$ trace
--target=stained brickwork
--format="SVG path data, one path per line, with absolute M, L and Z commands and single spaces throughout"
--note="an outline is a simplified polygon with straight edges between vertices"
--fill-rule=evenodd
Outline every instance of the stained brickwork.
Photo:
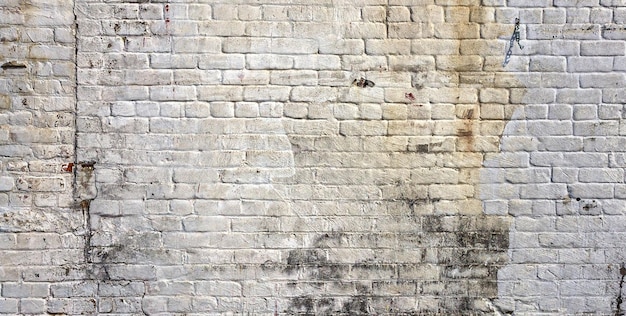
M 328 0 L 125 2 L 86 0 L 51 2 L 0 0 L 0 121 L 0 314 L 174 314 L 327 315 L 578 314 L 620 315 L 625 268 L 622 241 L 624 214 L 623 114 L 624 70 L 624 4 L 618 1 Z
M 73 3 L 69 1 L 17 1 L 9 0 L 0 2 L 0 314 L 41 314 L 51 311 L 48 306 L 54 302 L 51 291 L 57 283 L 85 279 L 83 252 L 85 245 L 85 226 L 83 213 L 73 208 L 73 170 L 75 135 L 75 44 Z M 93 310 L 95 310 L 95 298 L 89 298 Z

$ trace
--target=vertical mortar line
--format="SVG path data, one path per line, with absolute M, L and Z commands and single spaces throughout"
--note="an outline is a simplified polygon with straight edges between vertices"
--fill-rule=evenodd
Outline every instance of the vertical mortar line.
M 384 19 L 385 27 L 385 38 L 388 39 L 389 37 L 389 26 L 388 22 L 389 10 L 389 0 L 387 0 L 387 2 L 385 4 L 385 15 Z M 389 59 L 389 56 L 385 56 L 387 57 L 387 63 Z
M 82 203 L 76 200 L 78 197 L 77 173 L 78 165 L 78 148 L 77 144 L 78 132 L 77 124 L 78 118 L 78 64 L 77 60 L 78 56 L 78 21 L 76 12 L 77 10 L 76 4 L 77 0 L 74 0 L 73 5 L 73 9 L 74 21 L 73 25 L 74 31 L 74 81 L 75 85 L 74 90 L 74 120 L 73 155 L 72 178 L 72 197 L 75 204 L 77 201 L 83 213 L 85 229 L 84 234 L 85 234 L 84 257 L 85 265 L 89 263 L 89 256 L 90 238 L 91 232 L 90 228 L 88 208 L 84 208 Z
M 74 118 L 73 161 L 74 165 L 72 169 L 72 174 L 73 178 L 72 185 L 72 191 L 74 207 L 79 206 L 83 215 L 84 227 L 84 241 L 83 252 L 84 268 L 86 272 L 85 282 L 94 281 L 92 267 L 93 263 L 90 258 L 91 256 L 91 239 L 92 235 L 90 211 L 90 204 L 91 200 L 78 201 L 79 196 L 78 187 L 78 170 L 79 166 L 78 159 L 78 116 L 79 112 L 78 103 L 79 98 L 78 93 L 79 84 L 78 75 L 79 65 L 78 67 L 79 39 L 79 30 L 77 10 L 77 2 L 80 0 L 74 0 L 73 5 L 73 15 L 74 21 L 73 25 L 74 31 L 74 80 L 75 84 L 74 91 Z M 93 298 L 95 302 L 95 310 L 98 311 L 100 298 L 99 295 L 99 282 L 97 282 Z

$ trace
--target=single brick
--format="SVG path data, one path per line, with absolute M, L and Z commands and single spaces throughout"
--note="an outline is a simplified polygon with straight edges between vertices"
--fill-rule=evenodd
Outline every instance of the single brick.
M 580 45 L 580 49 L 581 55 L 586 56 L 623 56 L 626 51 L 626 44 L 622 41 L 582 41 Z

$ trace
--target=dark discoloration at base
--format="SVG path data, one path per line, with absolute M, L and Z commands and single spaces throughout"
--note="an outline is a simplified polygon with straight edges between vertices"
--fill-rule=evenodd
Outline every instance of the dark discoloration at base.
M 320 315 L 493 315 L 495 306 L 485 303 L 497 297 L 497 272 L 508 260 L 509 222 L 506 216 L 485 216 L 480 199 L 480 173 L 485 152 L 496 152 L 499 148 L 494 139 L 501 137 L 502 132 L 489 124 L 506 123 L 510 116 L 483 118 L 480 90 L 484 88 L 506 89 L 499 81 L 522 87 L 515 78 L 504 70 L 483 71 L 487 65 L 486 56 L 493 56 L 494 52 L 474 42 L 492 40 L 465 31 L 480 28 L 480 23 L 468 18 L 458 23 L 434 22 L 434 27 L 448 28 L 446 32 L 430 34 L 432 39 L 445 39 L 450 52 L 435 56 L 436 66 L 390 68 L 394 71 L 410 71 L 414 90 L 408 90 L 401 95 L 412 104 L 423 89 L 442 88 L 459 95 L 451 101 L 429 100 L 431 109 L 445 109 L 446 103 L 457 101 L 452 110 L 454 125 L 449 128 L 454 145 L 443 145 L 435 132 L 409 136 L 433 136 L 429 144 L 409 142 L 404 153 L 396 152 L 407 157 L 406 161 L 426 161 L 437 154 L 436 165 L 428 166 L 434 175 L 455 169 L 459 178 L 443 180 L 433 176 L 432 182 L 407 180 L 397 168 L 404 168 L 410 172 L 421 167 L 397 166 L 390 159 L 387 166 L 379 164 L 372 168 L 388 168 L 385 176 L 398 184 L 383 191 L 382 197 L 375 201 L 356 201 L 369 217 L 375 218 L 371 229 L 353 229 L 367 227 L 368 219 L 356 217 L 346 224 L 352 231 L 318 231 L 306 248 L 289 252 L 285 272 L 296 279 L 294 287 L 305 287 L 306 282 L 323 282 L 325 287 L 295 298 L 285 312 L 289 314 Z M 449 1 L 438 5 L 449 14 L 467 12 L 482 12 L 480 1 Z M 296 169 L 307 167 L 297 165 L 301 155 L 330 149 L 313 147 L 295 152 Z M 347 284 L 348 291 L 333 291 L 336 283 Z M 364 133 L 359 140 L 364 144 L 375 140 Z M 356 170 L 367 180 L 369 170 Z M 428 118 L 417 118 L 413 124 L 428 122 Z M 425 188 L 435 182 L 435 190 Z M 344 216 L 340 208 L 335 216 Z M 395 26 L 385 21 L 389 30 Z M 370 166 L 364 157 L 363 166 Z M 349 255 L 352 248 L 356 255 Z M 363 185 L 373 185 L 364 181 Z
M 508 237 L 507 220 L 491 216 L 420 216 L 424 228 L 419 231 L 392 234 L 328 232 L 317 235 L 311 249 L 295 249 L 288 252 L 286 264 L 280 265 L 283 272 L 298 279 L 288 285 L 293 289 L 316 288 L 308 294 L 293 298 L 284 313 L 292 315 L 440 315 L 462 314 L 467 315 L 479 315 L 493 312 L 479 304 L 483 299 L 493 299 L 497 297 L 497 270 L 507 262 Z M 422 249 L 424 256 L 412 262 L 404 262 L 395 258 L 381 256 L 369 258 L 366 262 L 346 262 L 345 258 L 327 257 L 326 250 L 339 249 L 349 246 L 349 240 L 359 237 L 378 241 L 372 245 L 398 240 L 397 248 L 390 250 L 401 252 L 412 247 Z M 335 287 L 340 284 L 351 289 L 344 295 L 335 295 L 325 289 Z M 407 306 L 406 298 L 413 301 Z M 433 254 L 427 255 L 429 248 Z

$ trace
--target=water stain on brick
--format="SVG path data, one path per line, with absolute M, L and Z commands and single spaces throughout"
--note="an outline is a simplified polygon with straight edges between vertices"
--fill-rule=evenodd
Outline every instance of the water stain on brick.
M 480 163 L 470 163 L 473 155 L 483 156 L 480 148 L 481 104 L 472 98 L 459 100 L 467 87 L 470 95 L 477 98 L 479 88 L 496 87 L 493 72 L 485 73 L 458 59 L 441 70 L 435 64 L 428 66 L 401 66 L 391 69 L 405 75 L 407 82 L 384 82 L 376 79 L 376 87 L 364 84 L 358 92 L 383 91 L 399 85 L 396 102 L 406 106 L 408 120 L 377 120 L 371 118 L 384 115 L 378 104 L 351 102 L 358 116 L 371 110 L 371 116 L 351 123 L 375 123 L 388 131 L 373 135 L 340 136 L 337 131 L 344 119 L 285 119 L 295 158 L 294 174 L 271 185 L 286 186 L 293 195 L 280 195 L 291 205 L 302 202 L 320 203 L 299 214 L 284 212 L 277 216 L 281 220 L 297 214 L 304 223 L 288 232 L 289 243 L 261 243 L 259 234 L 249 240 L 237 241 L 238 234 L 228 234 L 235 246 L 238 241 L 256 252 L 284 250 L 278 257 L 261 264 L 233 263 L 239 254 L 232 255 L 216 265 L 185 264 L 172 260 L 165 265 L 181 265 L 181 278 L 193 278 L 193 269 L 203 273 L 200 277 L 219 277 L 234 282 L 249 281 L 251 274 L 281 275 L 268 284 L 287 288 L 287 294 L 277 298 L 290 300 L 276 312 L 307 315 L 364 315 L 369 314 L 420 315 L 481 314 L 477 301 L 497 296 L 496 271 L 505 262 L 508 245 L 508 224 L 505 218 L 484 215 L 477 192 Z M 127 239 L 142 232 L 117 228 L 112 231 L 116 238 L 100 241 L 100 246 L 88 245 L 93 251 L 89 260 L 105 270 L 95 271 L 94 278 L 109 279 L 108 266 L 126 266 L 132 261 L 145 263 L 168 259 L 171 254 L 151 244 L 151 236 Z M 432 183 L 421 183 L 416 170 L 451 169 L 449 180 L 435 174 Z M 199 239 L 206 236 L 207 242 L 220 234 L 211 232 L 164 232 L 151 230 L 160 236 L 188 235 Z M 232 201 L 241 198 L 244 186 L 231 187 L 224 185 L 224 192 Z M 401 135 L 390 135 L 389 125 L 406 123 L 409 131 Z M 88 171 L 88 165 L 79 183 L 90 189 L 95 174 Z M 333 111 L 332 104 L 303 104 L 313 116 L 313 108 Z M 436 121 L 452 124 L 445 127 L 449 134 L 437 134 L 431 125 Z M 356 177 L 349 185 L 332 181 L 341 180 L 339 170 Z M 462 54 L 476 56 L 499 55 L 503 52 L 466 51 Z M 197 256 L 194 247 L 202 247 L 200 240 L 185 250 L 185 257 Z M 440 99 L 457 97 L 450 102 L 432 99 L 440 87 L 451 93 L 441 93 Z M 433 112 L 441 113 L 445 109 L 445 120 L 430 120 Z M 463 103 L 462 111 L 447 108 L 451 103 Z M 115 186 L 119 193 L 139 186 Z M 459 49 L 465 37 L 457 33 L 458 42 L 453 44 Z M 248 210 L 271 212 L 265 205 Z M 451 33 L 465 32 L 464 27 L 454 27 Z M 223 248 L 231 240 L 215 240 Z M 376 65 L 370 68 L 379 71 L 387 66 Z M 329 178 L 320 175 L 331 168 Z M 124 216 L 109 215 L 121 222 Z M 350 81 L 344 80 L 341 87 L 349 86 Z M 310 198 L 300 192 L 310 190 Z M 159 211 L 156 203 L 149 211 Z M 367 79 L 367 68 L 362 75 Z
M 402 93 L 408 101 L 414 102 L 423 90 L 444 88 L 455 96 L 430 97 L 430 105 L 433 109 L 446 106 L 445 102 L 435 100 L 457 98 L 454 108 L 452 126 L 456 142 L 453 151 L 434 151 L 441 148 L 441 142 L 416 145 L 415 150 L 404 152 L 408 161 L 427 161 L 432 156 L 437 157 L 429 168 L 452 168 L 458 172 L 459 178 L 456 183 L 444 183 L 440 185 L 444 192 L 434 192 L 428 185 L 422 186 L 400 178 L 400 174 L 386 174 L 390 177 L 398 177 L 398 185 L 385 197 L 386 188 L 382 188 L 382 196 L 354 202 L 376 219 L 376 224 L 369 230 L 346 232 L 325 231 L 317 232 L 309 249 L 293 250 L 288 253 L 286 273 L 293 275 L 296 270 L 306 277 L 291 284 L 296 287 L 310 281 L 328 283 L 339 281 L 349 283 L 360 280 L 366 283 L 396 278 L 404 282 L 414 282 L 417 292 L 429 295 L 429 303 L 420 308 L 405 304 L 393 310 L 393 315 L 414 314 L 424 315 L 463 314 L 493 314 L 493 309 L 484 307 L 484 300 L 497 299 L 497 271 L 508 261 L 509 221 L 505 216 L 484 215 L 480 198 L 479 178 L 481 165 L 471 162 L 476 153 L 484 157 L 485 151 L 494 152 L 500 148 L 485 148 L 488 137 L 502 137 L 502 131 L 484 133 L 483 126 L 494 121 L 484 121 L 481 116 L 480 88 L 507 88 L 496 83 L 496 77 L 503 82 L 516 82 L 515 77 L 504 70 L 483 72 L 485 56 L 504 56 L 504 51 L 486 51 L 479 45 L 472 45 L 481 35 L 468 35 L 468 29 L 478 29 L 479 24 L 467 20 L 466 24 L 453 25 L 441 39 L 449 41 L 456 38 L 457 55 L 436 57 L 448 57 L 448 64 L 434 65 L 430 68 L 416 67 L 411 77 L 416 90 Z M 385 304 L 377 303 L 377 296 L 372 293 L 371 284 L 367 284 L 346 297 L 325 291 L 316 292 L 294 298 L 286 312 L 297 314 L 323 315 L 323 310 L 330 310 L 335 314 L 347 314 L 390 313 Z M 332 250 L 347 250 L 351 247 L 359 247 L 380 254 L 366 258 L 367 263 L 334 256 Z M 328 149 L 312 147 L 294 152 L 297 170 L 307 166 L 297 164 L 316 151 L 328 151 Z M 393 157 L 399 153 L 381 152 L 378 168 L 389 168 L 395 161 L 384 159 Z M 357 245 L 355 236 L 377 236 L 384 239 L 368 244 Z M 460 4 L 441 7 L 445 10 L 467 8 L 471 11 L 480 10 L 481 6 Z M 403 250 L 422 252 L 420 257 L 408 258 L 398 257 Z M 374 185 L 367 180 L 368 166 L 352 172 L 364 175 L 362 185 Z M 391 205 L 401 200 L 405 206 L 404 215 L 397 213 Z M 463 189 L 458 186 L 471 186 L 469 195 L 448 193 Z M 360 135 L 358 140 L 364 143 L 374 140 L 370 135 Z M 383 137 L 383 141 L 398 141 L 388 135 Z M 383 277 L 385 269 L 392 271 L 390 276 Z M 501 121 L 506 122 L 510 117 L 510 110 Z M 319 161 L 320 165 L 333 165 L 332 162 Z M 346 215 L 338 208 L 336 216 Z M 406 71 L 406 66 L 391 71 Z M 406 169 L 418 168 L 407 163 Z M 369 165 L 365 154 L 363 165 Z M 415 293 L 403 292 L 413 298 Z M 364 219 L 354 218 L 353 224 Z M 376 245 L 389 244 L 385 249 Z M 414 302 L 419 306 L 420 297 Z M 349 301 L 338 304 L 344 298 Z M 292 139 L 294 146 L 299 141 Z M 430 290 L 439 287 L 442 291 Z M 396 224 L 386 222 L 393 220 Z M 394 169 L 387 172 L 398 172 Z
M 95 162 L 79 162 L 80 168 L 78 171 L 77 182 L 83 190 L 87 190 L 93 185 L 94 177 Z

